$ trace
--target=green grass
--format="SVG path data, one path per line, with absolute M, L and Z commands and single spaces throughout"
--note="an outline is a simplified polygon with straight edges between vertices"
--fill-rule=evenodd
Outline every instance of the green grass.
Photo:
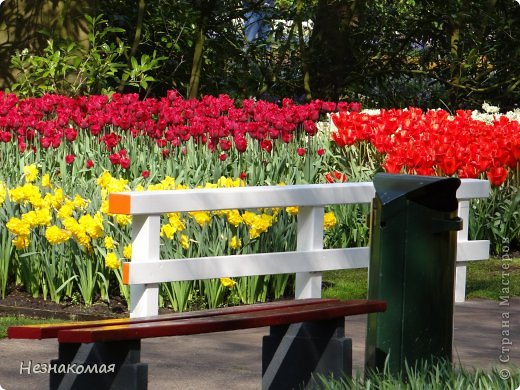
M 442 362 L 437 364 L 425 363 L 412 367 L 407 366 L 403 373 L 397 374 L 390 373 L 386 370 L 382 375 L 373 373 L 366 376 L 359 374 L 353 378 L 330 379 L 319 376 L 313 389 L 335 390 L 346 389 L 383 389 L 387 390 L 396 389 L 406 390 L 421 389 L 442 390 L 446 389 L 499 390 L 510 390 L 517 389 L 520 384 L 520 368 L 511 366 L 506 368 L 508 377 L 504 379 L 505 367 L 497 368 L 489 372 L 478 369 L 465 370 L 459 367 L 453 367 L 451 362 Z
M 520 257 L 509 261 L 497 259 L 486 261 L 476 261 L 468 263 L 467 280 L 467 298 L 482 298 L 498 300 L 500 295 L 507 295 L 511 297 L 515 297 L 520 296 Z M 509 293 L 502 291 L 503 288 L 509 288 Z
M 520 296 L 520 257 L 509 261 L 505 261 L 498 259 L 494 259 L 486 261 L 473 261 L 468 263 L 466 290 L 466 295 L 467 299 L 480 298 L 498 300 L 500 295 L 504 295 L 501 288 L 509 287 L 509 297 L 513 297 Z M 366 298 L 368 273 L 368 269 L 354 269 L 352 270 L 340 270 L 324 272 L 323 277 L 325 287 L 322 295 L 327 298 L 352 299 L 361 299 Z M 510 283 L 507 286 L 502 283 Z M 508 269 L 502 269 L 508 266 Z
M 63 322 L 63 320 L 51 319 L 36 319 L 19 316 L 0 316 L 0 339 L 7 337 L 7 328 L 11 326 L 20 325 L 25 325 L 43 323 Z

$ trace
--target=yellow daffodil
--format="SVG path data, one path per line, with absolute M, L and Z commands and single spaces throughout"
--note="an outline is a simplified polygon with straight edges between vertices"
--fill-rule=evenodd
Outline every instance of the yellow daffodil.
M 162 186 L 164 190 L 172 190 L 176 188 L 176 186 L 175 179 L 169 176 L 166 176 L 160 183 Z
M 130 215 L 117 214 L 115 218 L 116 218 L 116 222 L 121 226 L 125 226 L 131 223 L 132 221 L 132 216 Z
M 247 211 L 242 214 L 243 221 L 250 227 L 252 226 L 257 216 L 258 215 L 254 213 L 249 211 Z
M 119 269 L 120 265 L 120 262 L 117 256 L 114 252 L 109 252 L 105 257 L 105 266 L 110 269 L 115 270 L 115 269 Z
M 190 241 L 188 237 L 186 235 L 182 234 L 180 238 L 180 241 L 181 245 L 184 249 L 188 249 L 190 246 Z
M 298 210 L 300 209 L 296 206 L 288 206 L 290 207 L 286 207 L 286 212 L 291 215 L 294 216 L 298 215 Z
M 337 222 L 334 212 L 328 212 L 324 214 L 324 229 L 327 230 L 328 230 L 335 226 Z
M 223 286 L 227 288 L 231 288 L 235 286 L 236 284 L 236 282 L 230 278 L 226 277 L 222 277 L 224 278 L 220 278 L 220 281 Z
M 167 214 L 169 224 L 173 226 L 176 230 L 177 231 L 181 231 L 185 229 L 185 225 L 181 218 L 181 214 L 179 213 L 171 213 Z
M 40 189 L 36 186 L 31 183 L 27 183 L 22 186 L 17 187 L 9 191 L 9 196 L 12 201 L 22 204 L 28 202 L 32 204 L 33 206 L 38 207 L 43 203 L 43 199 L 41 197 Z
M 251 239 L 257 238 L 263 233 L 267 231 L 272 224 L 273 220 L 273 216 L 264 213 L 260 215 L 256 215 L 253 222 L 250 226 L 249 234 Z
M 12 216 L 6 224 L 7 229 L 13 234 L 15 235 L 22 236 L 28 236 L 30 233 L 30 226 L 31 226 L 27 221 L 23 221 L 23 220 Z
M 189 212 L 189 215 L 193 217 L 197 223 L 201 226 L 203 226 L 211 221 L 211 214 L 206 211 L 197 211 L 193 212 Z
M 61 188 L 55 188 L 53 193 L 52 202 L 52 206 L 57 209 L 60 209 L 62 205 L 65 200 L 65 197 L 63 193 L 63 189 Z
M 233 236 L 229 242 L 229 247 L 232 249 L 237 249 L 241 247 L 242 246 L 242 242 L 241 239 L 236 236 Z
M 31 165 L 26 166 L 23 168 L 23 172 L 25 179 L 26 183 L 31 183 L 35 181 L 37 179 L 38 175 L 38 169 L 35 164 L 31 164 Z
M 49 174 L 45 174 L 42 176 L 41 183 L 42 187 L 49 188 L 53 187 L 52 186 L 51 179 Z
M 176 232 L 177 231 L 175 227 L 174 227 L 170 224 L 164 224 L 166 225 L 162 225 L 160 231 L 160 235 L 161 237 L 165 237 L 171 240 L 173 239 Z
M 97 180 L 97 185 L 104 189 L 107 187 L 110 182 L 112 178 L 111 174 L 107 171 L 104 171 L 101 175 Z
M 86 232 L 91 238 L 96 239 L 102 237 L 104 231 L 103 227 L 102 222 L 99 218 L 95 218 L 88 214 L 81 216 L 78 222 L 83 228 Z
M 28 236 L 24 235 L 18 235 L 20 236 L 16 236 L 12 241 L 12 243 L 15 247 L 15 248 L 19 250 L 24 249 L 28 247 L 30 242 Z
M 131 244 L 127 245 L 126 245 L 123 250 L 123 256 L 127 259 L 131 259 L 132 255 L 132 248 Z
M 64 205 L 60 207 L 57 213 L 57 215 L 61 220 L 68 218 L 72 216 L 74 210 L 74 206 L 72 202 L 68 201 L 64 203 Z
M 105 236 L 104 241 L 104 246 L 107 250 L 111 250 L 115 249 L 115 243 L 112 237 L 108 236 Z
M 0 206 L 4 203 L 7 192 L 7 189 L 5 183 L 2 181 L 0 181 Z
M 244 222 L 244 221 L 240 213 L 237 209 L 233 209 L 235 210 L 228 210 L 226 214 L 227 221 L 232 225 L 235 227 L 237 227 Z
M 53 225 L 46 229 L 45 234 L 46 239 L 52 244 L 55 245 L 60 244 L 67 241 L 71 236 L 71 232 L 70 232 L 66 230 L 62 229 L 55 225 Z
M 84 208 L 88 205 L 88 201 L 82 198 L 80 195 L 76 194 L 73 201 L 72 202 L 75 208 L 79 209 L 83 209 Z

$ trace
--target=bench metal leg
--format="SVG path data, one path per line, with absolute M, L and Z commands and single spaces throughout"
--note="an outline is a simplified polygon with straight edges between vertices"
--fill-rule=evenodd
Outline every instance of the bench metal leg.
M 270 328 L 270 335 L 263 337 L 262 356 L 262 390 L 310 388 L 315 381 L 312 376 L 321 375 L 328 377 L 333 376 L 337 378 L 352 375 L 352 340 L 344 337 L 344 317 L 336 320 L 308 322 L 281 326 L 274 326 Z
M 140 362 L 140 340 L 135 341 L 92 343 L 87 344 L 63 343 L 59 344 L 59 358 L 50 362 L 50 390 L 80 389 L 113 390 L 118 389 L 147 390 L 148 365 Z

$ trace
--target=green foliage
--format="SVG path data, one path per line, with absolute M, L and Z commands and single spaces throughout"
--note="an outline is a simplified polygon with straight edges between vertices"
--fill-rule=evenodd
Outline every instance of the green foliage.
M 490 373 L 480 369 L 473 369 L 467 370 L 446 361 L 438 362 L 422 362 L 412 366 L 407 364 L 404 372 L 397 374 L 390 374 L 385 366 L 384 373 L 370 373 L 365 377 L 359 374 L 353 378 L 332 379 L 321 376 L 317 378 L 314 389 L 338 390 L 343 389 L 401 389 L 405 390 L 420 389 L 472 389 L 479 390 L 498 389 L 509 390 L 516 389 L 520 384 L 520 368 L 512 366 L 508 368 L 511 378 L 502 379 L 503 372 L 495 367 Z
M 472 212 L 470 215 L 470 235 L 472 239 L 489 239 L 492 243 L 491 251 L 494 255 L 501 256 L 504 252 L 504 248 L 510 248 L 517 247 L 520 243 L 520 189 L 514 182 L 514 174 L 506 184 L 499 188 L 492 190 L 491 195 L 488 199 L 472 200 Z
M 129 64 L 125 59 L 129 48 L 118 38 L 118 34 L 125 33 L 124 29 L 110 26 L 101 14 L 97 17 L 85 16 L 89 24 L 88 42 L 86 47 L 80 43 L 59 40 L 49 37 L 41 56 L 30 53 L 28 49 L 17 51 L 11 59 L 12 67 L 19 72 L 16 82 L 12 84 L 11 89 L 21 97 L 40 96 L 46 93 L 62 94 L 68 96 L 75 96 L 85 94 L 108 94 L 125 85 L 146 91 L 150 82 L 155 81 L 152 72 L 159 67 L 163 57 L 157 57 L 155 52 L 151 55 L 143 54 L 139 61 L 131 56 Z

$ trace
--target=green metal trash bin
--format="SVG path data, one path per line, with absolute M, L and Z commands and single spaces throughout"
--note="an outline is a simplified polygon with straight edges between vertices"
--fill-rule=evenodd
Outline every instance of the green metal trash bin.
M 390 373 L 405 372 L 405 362 L 412 366 L 421 361 L 439 358 L 452 361 L 454 288 L 457 236 L 457 230 L 462 230 L 462 220 L 457 217 L 458 202 L 456 196 L 456 191 L 460 184 L 460 179 L 410 175 L 377 174 L 374 178 L 376 196 L 373 203 L 370 250 L 368 298 L 387 300 L 386 313 L 370 314 L 368 320 L 366 346 L 366 359 L 367 369 L 382 371 L 386 360 Z

